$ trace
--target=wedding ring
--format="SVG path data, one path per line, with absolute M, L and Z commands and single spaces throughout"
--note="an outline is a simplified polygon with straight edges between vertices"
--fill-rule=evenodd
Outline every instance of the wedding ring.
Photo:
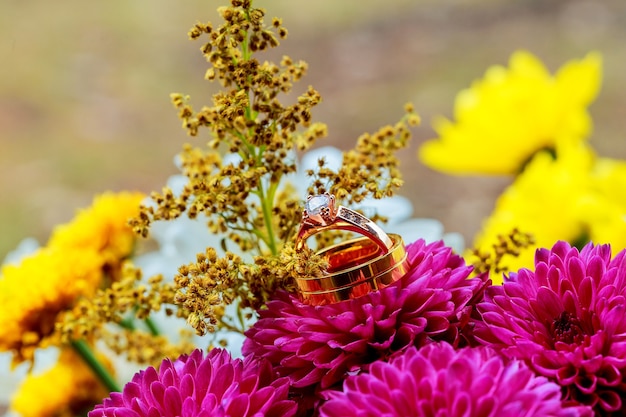
M 326 274 L 318 277 L 303 277 L 296 280 L 297 285 L 302 299 L 309 304 L 316 305 L 330 304 L 359 297 L 373 291 L 387 287 L 405 275 L 409 269 L 409 263 L 402 238 L 398 235 L 389 234 L 392 245 L 388 252 L 381 254 L 378 244 L 367 237 L 362 237 L 337 244 L 321 250 L 318 254 L 327 257 L 329 264 Z
M 296 240 L 295 248 L 298 252 L 305 247 L 307 238 L 326 230 L 335 229 L 350 231 L 360 234 L 368 238 L 377 244 L 382 254 L 388 253 L 395 244 L 389 237 L 376 223 L 357 212 L 341 205 L 335 207 L 335 199 L 334 195 L 326 193 L 318 195 L 309 195 L 307 199 L 303 213 L 302 222 Z

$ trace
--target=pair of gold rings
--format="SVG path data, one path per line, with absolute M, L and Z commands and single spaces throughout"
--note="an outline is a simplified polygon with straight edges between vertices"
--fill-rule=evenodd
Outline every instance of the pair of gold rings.
M 351 231 L 363 236 L 319 250 L 318 254 L 326 257 L 329 266 L 321 277 L 301 277 L 295 280 L 302 300 L 314 305 L 330 304 L 358 297 L 390 285 L 408 272 L 408 261 L 403 239 L 398 235 L 385 233 L 376 223 L 359 213 L 340 205 L 335 206 L 335 196 L 327 194 L 313 195 L 307 198 L 295 246 L 297 251 L 302 251 L 306 246 L 307 238 L 323 231 L 335 229 Z

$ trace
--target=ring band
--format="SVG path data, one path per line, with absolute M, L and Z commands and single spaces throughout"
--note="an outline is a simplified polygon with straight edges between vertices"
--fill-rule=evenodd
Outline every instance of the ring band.
M 367 237 L 378 245 L 381 253 L 388 253 L 395 244 L 384 231 L 374 222 L 366 217 L 355 211 L 340 205 L 335 207 L 335 196 L 327 193 L 319 195 L 309 195 L 305 204 L 301 226 L 296 239 L 295 250 L 300 251 L 305 247 L 307 239 L 312 236 L 323 231 L 331 229 L 337 229 L 355 232 Z
M 398 235 L 389 234 L 393 244 L 390 251 L 381 255 L 377 244 L 366 237 L 362 237 L 337 244 L 319 251 L 317 254 L 327 256 L 329 263 L 328 274 L 320 277 L 310 277 L 300 278 L 296 280 L 302 299 L 313 305 L 330 304 L 362 296 L 373 291 L 387 287 L 406 274 L 409 268 L 409 263 L 402 238 Z

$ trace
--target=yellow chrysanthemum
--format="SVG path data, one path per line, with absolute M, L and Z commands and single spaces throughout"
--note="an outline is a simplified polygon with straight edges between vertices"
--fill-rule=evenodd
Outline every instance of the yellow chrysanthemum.
M 89 248 L 101 254 L 107 264 L 112 263 L 116 264 L 130 254 L 133 248 L 135 236 L 131 228 L 127 223 L 128 219 L 138 215 L 140 202 L 145 197 L 140 193 L 123 192 L 119 193 L 105 193 L 96 197 L 91 207 L 79 211 L 76 217 L 69 223 L 56 227 L 49 241 L 48 246 L 66 248 Z
M 525 51 L 516 51 L 510 59 L 509 68 L 494 66 L 488 69 L 483 79 L 475 82 L 470 88 L 460 92 L 455 100 L 454 122 L 443 118 L 435 119 L 433 126 L 439 137 L 423 144 L 419 152 L 420 159 L 431 168 L 451 174 L 517 174 L 536 152 L 543 149 L 558 150 L 563 144 L 568 145 L 583 141 L 590 135 L 592 123 L 586 107 L 596 98 L 601 82 L 601 56 L 596 53 L 589 53 L 583 60 L 567 62 L 553 77 L 536 57 Z
M 518 257 L 505 254 L 500 265 L 512 270 L 532 266 L 535 249 L 539 247 L 550 247 L 558 240 L 564 240 L 574 243 L 587 240 L 591 234 L 593 218 L 588 213 L 589 207 L 602 211 L 607 207 L 599 207 L 601 201 L 596 199 L 590 192 L 590 171 L 595 157 L 588 147 L 580 146 L 574 149 L 570 149 L 555 160 L 549 152 L 543 152 L 536 154 L 524 171 L 515 181 L 497 200 L 495 209 L 484 225 L 473 246 L 483 252 L 490 252 L 500 236 L 506 236 L 514 229 L 531 234 L 535 240 L 535 245 L 521 250 Z M 502 276 L 492 276 L 494 283 L 498 284 L 502 282 Z M 619 217 L 611 217 L 607 215 L 607 220 L 619 221 Z
M 58 363 L 49 370 L 39 375 L 30 375 L 26 378 L 13 398 L 11 406 L 12 410 L 18 413 L 23 417 L 71 417 L 84 414 L 109 394 L 80 357 L 72 349 L 62 350 Z M 102 362 L 107 360 L 103 357 L 98 357 Z
M 125 192 L 117 194 L 107 193 L 96 197 L 92 206 L 79 212 L 72 222 L 57 227 L 50 239 L 48 245 L 25 259 L 18 265 L 7 265 L 0 274 L 0 347 L 0 351 L 14 351 L 14 364 L 26 360 L 32 360 L 34 349 L 49 342 L 48 338 L 53 333 L 55 321 L 59 313 L 72 307 L 79 297 L 92 295 L 101 284 L 105 272 L 109 278 L 116 274 L 121 261 L 131 253 L 135 237 L 127 222 L 129 218 L 138 214 L 142 194 Z
M 14 355 L 14 363 L 33 359 L 34 349 L 45 343 L 47 338 L 53 333 L 55 320 L 60 312 L 71 307 L 78 297 L 92 295 L 102 280 L 102 259 L 99 254 L 90 249 L 52 248 L 43 248 L 25 259 L 18 265 L 6 265 L 0 274 L 0 351 L 12 351 Z

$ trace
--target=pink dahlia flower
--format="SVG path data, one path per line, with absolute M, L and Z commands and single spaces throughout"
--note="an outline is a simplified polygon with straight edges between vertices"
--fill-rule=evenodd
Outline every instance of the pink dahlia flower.
M 478 339 L 507 356 L 525 360 L 536 372 L 552 379 L 562 386 L 567 399 L 592 406 L 601 415 L 617 414 L 626 416 L 626 312 L 626 252 L 622 251 L 612 260 L 610 246 L 588 244 L 580 252 L 565 242 L 559 242 L 551 249 L 538 249 L 535 258 L 535 271 L 524 269 L 510 275 L 503 285 L 488 288 L 484 302 L 477 306 L 484 322 L 478 322 L 475 332 Z
M 387 362 L 380 361 L 372 364 L 368 372 L 348 377 L 344 384 L 343 392 L 334 391 L 328 392 L 329 400 L 320 406 L 320 417 L 341 417 L 348 416 L 371 417 L 398 417 L 445 416 L 449 417 L 480 416 L 486 417 L 563 416 L 592 416 L 591 408 L 585 407 L 567 407 L 561 400 L 560 387 L 546 378 L 538 376 L 522 362 L 515 360 L 508 362 L 489 348 L 480 347 L 455 350 L 449 343 L 429 344 L 421 349 L 411 348 Z
M 153 366 L 139 372 L 124 388 L 122 393 L 114 393 L 89 413 L 89 417 L 107 416 L 112 417 L 138 417 L 142 416 L 157 417 L 194 417 L 226 416 L 237 417 L 252 416 L 256 417 L 267 416 L 293 416 L 297 409 L 295 402 L 287 399 L 289 387 L 286 378 L 275 379 L 273 370 L 267 362 L 233 359 L 227 351 L 220 349 L 212 349 L 205 358 L 201 350 L 196 350 L 190 355 L 185 355 L 173 362 L 168 359 L 163 361 L 158 371 Z
M 467 279 L 472 269 L 440 242 L 426 245 L 422 239 L 406 247 L 410 263 L 409 273 L 387 288 L 353 299 L 330 305 L 314 306 L 303 303 L 295 296 L 283 292 L 267 304 L 267 309 L 259 311 L 260 318 L 248 332 L 243 347 L 244 355 L 268 359 L 281 376 L 288 376 L 293 387 L 307 396 L 340 383 L 348 373 L 365 369 L 372 362 L 385 358 L 410 346 L 421 346 L 434 341 L 447 341 L 456 345 L 467 343 L 466 334 L 471 335 L 468 324 L 473 304 L 482 294 L 486 277 Z

